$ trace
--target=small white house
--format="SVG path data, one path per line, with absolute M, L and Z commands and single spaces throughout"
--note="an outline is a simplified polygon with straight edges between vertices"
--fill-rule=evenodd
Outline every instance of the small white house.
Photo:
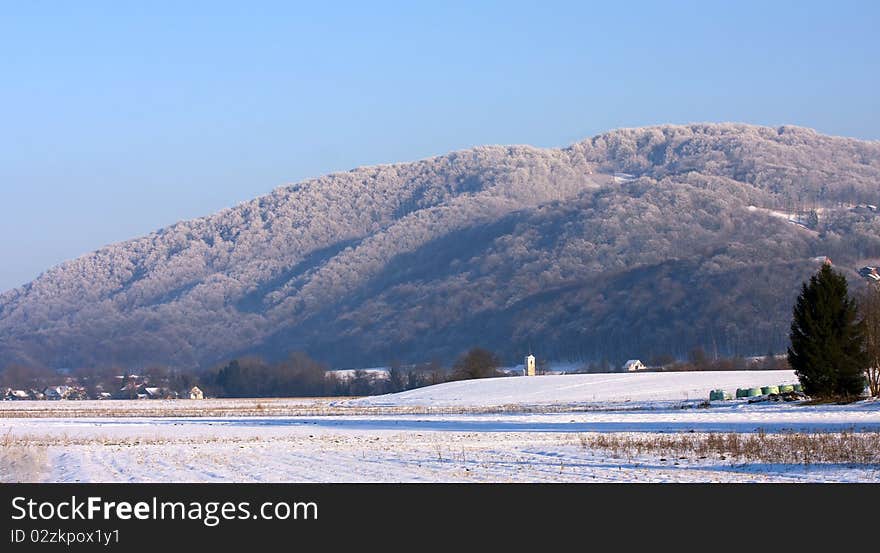
M 647 368 L 641 361 L 637 359 L 629 360 L 623 365 L 623 370 L 626 372 L 635 372 L 644 370 Z
M 203 400 L 204 396 L 203 392 L 198 386 L 193 386 L 189 392 L 189 398 L 193 400 Z
M 67 397 L 70 392 L 70 388 L 64 384 L 60 386 L 55 386 L 46 388 L 43 392 L 46 399 L 51 400 L 58 400 L 67 399 Z

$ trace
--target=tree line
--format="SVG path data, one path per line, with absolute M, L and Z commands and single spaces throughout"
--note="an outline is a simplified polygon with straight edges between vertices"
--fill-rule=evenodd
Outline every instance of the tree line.
M 784 357 L 768 352 L 763 358 L 748 360 L 742 357 L 718 357 L 717 352 L 710 353 L 700 346 L 691 349 L 684 360 L 668 354 L 650 356 L 647 361 L 651 368 L 658 371 L 765 370 L 794 368 L 807 394 L 820 398 L 854 398 L 862 396 L 866 389 L 873 396 L 880 396 L 880 285 L 870 284 L 856 295 L 850 295 L 846 276 L 825 263 L 802 287 L 793 307 L 789 338 L 790 344 Z M 457 380 L 510 376 L 502 370 L 503 358 L 487 348 L 474 347 L 459 355 L 448 368 L 437 361 L 409 365 L 394 360 L 383 374 L 364 370 L 333 371 L 325 364 L 302 352 L 294 352 L 280 362 L 270 362 L 258 357 L 242 357 L 202 372 L 176 371 L 161 367 L 147 367 L 138 376 L 116 369 L 78 369 L 65 376 L 65 381 L 79 383 L 92 398 L 102 391 L 117 393 L 132 381 L 184 391 L 197 384 L 214 397 L 285 397 L 358 396 L 391 393 Z M 11 364 L 0 372 L 0 387 L 38 389 L 59 384 L 58 372 Z M 620 365 L 604 359 L 583 366 L 578 372 L 615 372 Z M 546 360 L 539 360 L 538 374 L 546 371 Z
M 507 376 L 499 370 L 502 361 L 498 355 L 483 348 L 475 347 L 460 355 L 450 367 L 445 367 L 437 361 L 405 366 L 397 361 L 391 362 L 385 373 L 360 369 L 334 371 L 302 352 L 295 352 L 282 362 L 272 363 L 256 357 L 237 359 L 206 373 L 201 379 L 202 384 L 208 392 L 218 397 L 309 397 L 332 396 L 361 396 L 394 393 L 455 380 Z

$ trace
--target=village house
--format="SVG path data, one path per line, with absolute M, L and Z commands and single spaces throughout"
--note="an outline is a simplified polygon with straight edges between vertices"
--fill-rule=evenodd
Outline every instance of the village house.
M 59 385 L 45 388 L 42 393 L 36 392 L 32 395 L 34 399 L 61 400 L 79 400 L 88 399 L 88 395 L 84 387 L 78 386 Z
M 9 389 L 6 393 L 3 399 L 6 400 L 27 400 L 32 399 L 26 390 L 17 390 Z
M 632 359 L 627 361 L 623 366 L 623 370 L 626 372 L 634 372 L 641 371 L 647 369 L 647 368 L 640 360 L 636 359 Z
M 204 396 L 203 392 L 198 386 L 193 386 L 189 392 L 189 399 L 196 400 L 203 400 Z
M 866 279 L 870 281 L 876 282 L 880 282 L 880 271 L 878 271 L 878 267 L 865 266 L 858 270 L 859 275 Z
M 154 387 L 142 386 L 138 391 L 138 396 L 144 395 L 146 399 L 174 399 L 178 396 L 176 393 L 166 388 L 160 387 Z
M 58 400 L 67 399 L 70 389 L 67 385 L 62 385 L 60 386 L 48 387 L 43 390 L 43 394 L 47 400 Z

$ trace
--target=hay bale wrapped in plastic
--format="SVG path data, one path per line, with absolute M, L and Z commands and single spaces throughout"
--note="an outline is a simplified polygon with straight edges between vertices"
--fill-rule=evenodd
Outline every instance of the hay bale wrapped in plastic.
M 709 397 L 710 401 L 717 401 L 725 399 L 725 395 L 723 390 L 719 389 L 715 389 L 710 391 Z

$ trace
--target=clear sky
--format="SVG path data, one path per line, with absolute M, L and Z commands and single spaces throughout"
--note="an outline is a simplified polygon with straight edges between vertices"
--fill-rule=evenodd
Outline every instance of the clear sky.
M 616 127 L 701 121 L 738 121 L 770 125 L 797 124 L 833 134 L 880 140 L 880 8 L 877 2 L 733 2 L 551 2 L 306 2 L 89 2 L 0 2 L 0 291 L 23 284 L 51 266 L 108 244 L 137 236 L 183 219 L 205 215 L 267 192 L 282 184 L 360 165 L 412 160 L 480 144 L 507 142 L 559 147 Z

